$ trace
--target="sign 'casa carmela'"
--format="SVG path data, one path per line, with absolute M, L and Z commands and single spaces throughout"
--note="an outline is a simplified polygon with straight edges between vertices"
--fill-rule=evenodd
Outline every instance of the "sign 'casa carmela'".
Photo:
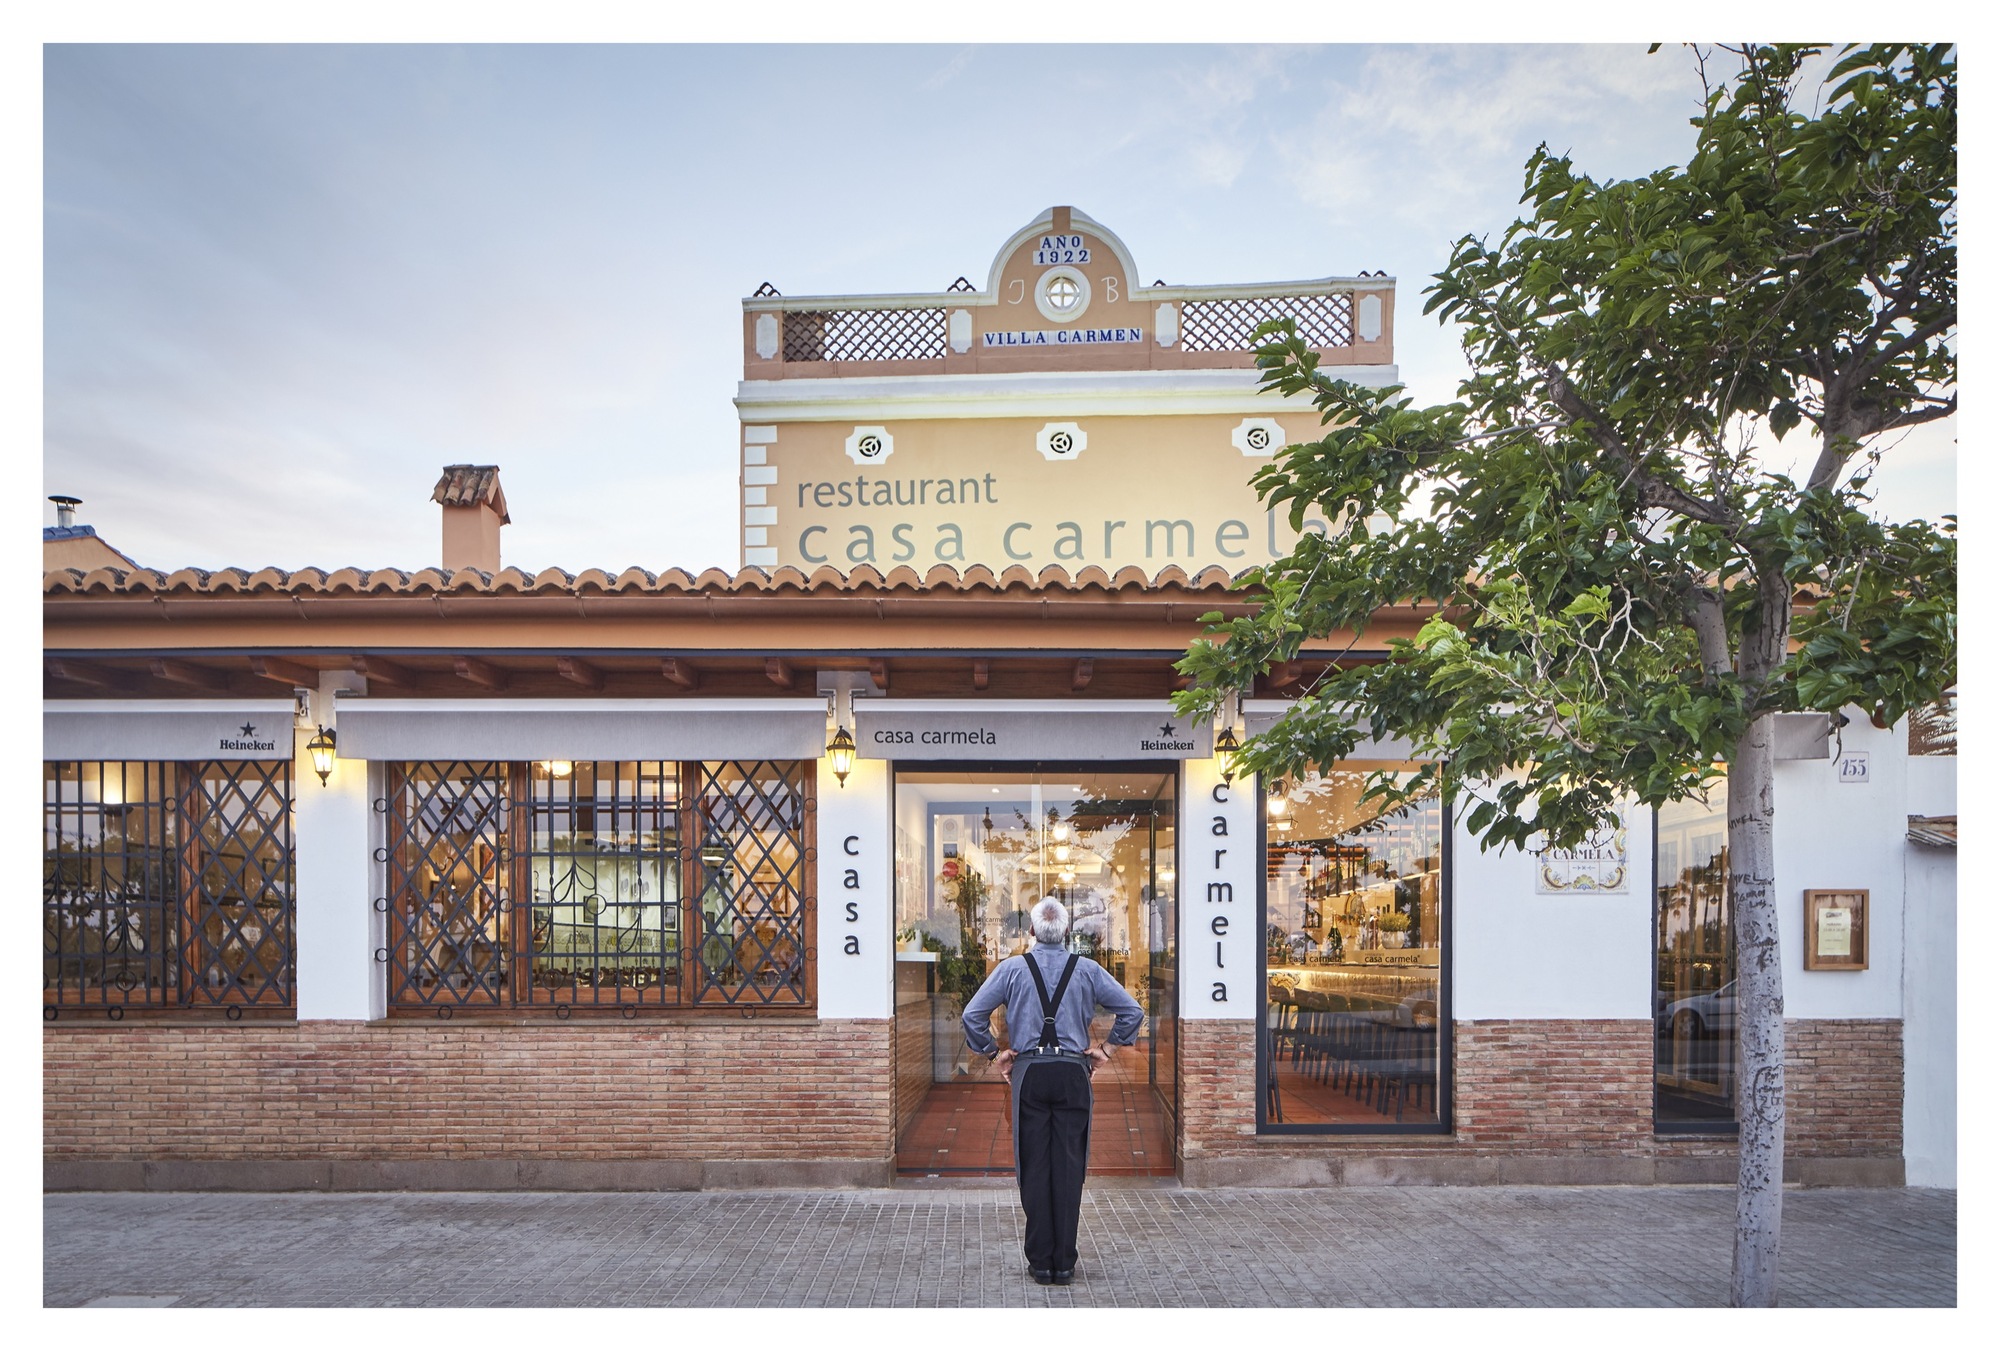
M 1280 513 L 1266 512 L 1248 480 L 1284 446 L 1322 434 L 1311 405 L 1257 392 L 1254 330 L 1269 317 L 1291 317 L 1331 375 L 1370 385 L 1393 384 L 1393 279 L 1377 276 L 1204 286 L 1143 281 L 1123 240 L 1079 211 L 1058 206 L 1003 242 L 980 287 L 963 278 L 944 291 L 887 296 L 790 297 L 767 292 L 745 300 L 745 375 L 736 401 L 741 421 L 743 562 L 811 568 L 1045 567 L 1242 568 L 1285 554 L 1298 537 Z

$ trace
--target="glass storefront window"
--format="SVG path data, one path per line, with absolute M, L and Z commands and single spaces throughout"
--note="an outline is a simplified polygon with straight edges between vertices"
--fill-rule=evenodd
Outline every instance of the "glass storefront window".
M 1732 1131 L 1735 1126 L 1736 1043 L 1733 922 L 1728 885 L 1727 786 L 1716 785 L 1705 798 L 1669 804 L 1658 810 L 1656 832 L 1655 1125 L 1666 1131 Z
M 1264 951 L 1265 977 L 1259 1124 L 1262 1129 L 1346 1131 L 1442 1128 L 1447 1019 L 1441 976 L 1446 933 L 1443 812 L 1436 798 L 1387 814 L 1361 797 L 1370 773 L 1385 769 L 1414 774 L 1416 764 L 1348 760 L 1326 770 L 1265 786 Z
M 64 1007 L 145 1008 L 289 1006 L 294 999 L 293 860 L 288 762 L 45 762 L 45 1005 L 55 1017 Z

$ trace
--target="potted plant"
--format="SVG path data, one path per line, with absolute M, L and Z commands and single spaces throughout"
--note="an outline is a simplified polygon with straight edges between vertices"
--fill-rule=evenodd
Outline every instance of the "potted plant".
M 1400 948 L 1408 946 L 1407 938 L 1410 927 L 1410 915 L 1396 911 L 1389 911 L 1380 915 L 1377 921 L 1378 928 L 1385 935 L 1384 946 Z

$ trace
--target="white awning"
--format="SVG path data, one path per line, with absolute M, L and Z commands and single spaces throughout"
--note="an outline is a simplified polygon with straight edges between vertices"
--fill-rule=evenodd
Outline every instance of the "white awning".
M 338 752 L 343 759 L 410 761 L 472 758 L 511 760 L 816 760 L 823 754 L 827 738 L 826 704 L 821 698 L 721 699 L 414 699 L 341 696 L 336 704 Z
M 295 753 L 293 700 L 277 699 L 164 700 L 44 700 L 43 759 L 59 761 L 132 760 L 136 761 L 291 760 Z
M 1194 723 L 1175 714 L 1167 700 L 997 700 L 864 698 L 854 702 L 855 736 L 860 757 L 903 760 L 1110 761 L 1207 759 L 1212 753 L 1213 727 L 1209 720 Z

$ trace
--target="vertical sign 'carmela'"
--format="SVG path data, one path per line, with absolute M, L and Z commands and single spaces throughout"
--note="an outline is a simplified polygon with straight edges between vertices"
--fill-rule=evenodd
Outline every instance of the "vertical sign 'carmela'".
M 1220 760 L 1185 761 L 1179 838 L 1181 851 L 1182 1011 L 1183 1018 L 1230 1019 L 1255 1017 L 1258 1006 L 1259 889 L 1257 797 L 1253 780 L 1224 781 Z

